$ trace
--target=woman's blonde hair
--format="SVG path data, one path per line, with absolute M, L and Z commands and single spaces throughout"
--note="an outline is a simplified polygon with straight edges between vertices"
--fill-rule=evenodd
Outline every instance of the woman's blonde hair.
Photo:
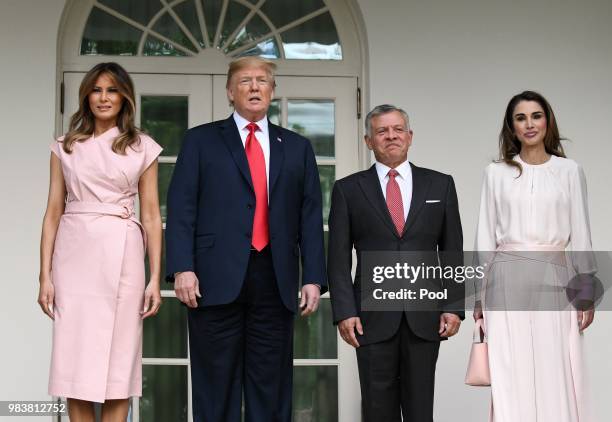
M 88 139 L 93 135 L 95 127 L 95 117 L 89 105 L 89 96 L 93 91 L 99 76 L 106 75 L 112 79 L 118 91 L 124 98 L 116 122 L 120 135 L 113 141 L 112 150 L 119 154 L 125 154 L 128 147 L 140 142 L 139 131 L 135 125 L 135 117 L 136 109 L 135 104 L 134 85 L 129 75 L 125 69 L 115 62 L 97 63 L 84 77 L 79 88 L 79 110 L 71 116 L 68 133 L 64 136 L 63 148 L 66 153 L 71 153 L 74 142 L 82 142 Z

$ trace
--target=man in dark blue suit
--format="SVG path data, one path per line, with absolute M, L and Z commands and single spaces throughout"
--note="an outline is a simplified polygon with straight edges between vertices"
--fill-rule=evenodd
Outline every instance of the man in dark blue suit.
M 229 118 L 190 129 L 185 135 L 168 193 L 168 213 L 166 233 L 167 279 L 174 279 L 176 295 L 188 308 L 194 422 L 232 422 L 241 420 L 241 402 L 244 393 L 246 422 L 289 422 L 291 418 L 293 318 L 297 308 L 300 256 L 302 261 L 301 314 L 305 316 L 316 311 L 322 290 L 326 290 L 321 191 L 315 157 L 310 142 L 300 135 L 270 123 L 266 116 L 273 95 L 275 64 L 257 57 L 245 57 L 230 63 L 227 82 L 227 95 L 235 110 Z

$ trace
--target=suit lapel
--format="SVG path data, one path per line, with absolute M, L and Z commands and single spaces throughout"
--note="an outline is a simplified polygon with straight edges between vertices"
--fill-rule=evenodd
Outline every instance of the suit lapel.
M 284 159 L 284 143 L 280 133 L 279 127 L 268 121 L 269 142 L 270 152 L 269 177 L 269 195 L 272 196 L 274 187 L 280 173 Z
M 221 132 L 226 145 L 228 148 L 234 160 L 242 175 L 253 191 L 254 191 L 247 159 L 243 144 L 235 122 L 232 116 L 221 123 Z
M 429 179 L 420 168 L 410 163 L 412 174 L 412 196 L 408 215 L 402 235 L 402 237 L 407 233 L 416 220 L 417 216 L 424 204 L 428 193 L 431 181 Z
M 388 208 L 381 189 L 380 181 L 374 164 L 367 172 L 363 174 L 359 181 L 359 183 L 364 194 L 367 199 L 371 204 L 381 219 L 392 233 L 396 236 L 399 237 L 391 218 Z

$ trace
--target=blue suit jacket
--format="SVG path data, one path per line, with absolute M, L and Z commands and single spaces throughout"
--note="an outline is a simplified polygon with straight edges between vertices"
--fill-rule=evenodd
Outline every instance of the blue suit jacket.
M 199 306 L 226 304 L 235 300 L 241 291 L 249 260 L 251 244 L 251 234 L 255 208 L 255 197 L 245 151 L 234 119 L 231 115 L 228 119 L 195 127 L 186 132 L 169 189 L 167 202 L 166 249 L 166 281 L 172 281 L 174 272 L 194 271 L 199 279 L 202 298 L 198 300 Z M 269 176 L 269 222 L 270 244 L 275 273 L 282 300 L 286 307 L 295 312 L 297 303 L 300 255 L 302 263 L 302 284 L 315 283 L 322 285 L 322 293 L 327 290 L 322 219 L 322 199 L 317 166 L 312 146 L 307 139 L 293 132 L 269 123 L 270 153 Z

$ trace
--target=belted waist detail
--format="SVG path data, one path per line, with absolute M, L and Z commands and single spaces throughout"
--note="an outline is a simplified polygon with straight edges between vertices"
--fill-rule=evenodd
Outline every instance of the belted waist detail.
M 65 214 L 95 214 L 115 216 L 125 219 L 135 219 L 134 207 L 133 204 L 126 205 L 122 205 L 111 203 L 77 201 L 72 201 L 65 204 Z
M 499 261 L 504 260 L 503 255 L 534 261 L 546 262 L 551 264 L 560 265 L 566 265 L 566 258 L 564 246 L 560 245 L 528 244 L 503 244 L 498 246 L 496 256 L 494 261 Z
M 89 214 L 118 217 L 125 220 L 129 220 L 136 224 L 140 230 L 142 235 L 144 247 L 146 251 L 147 243 L 146 231 L 140 222 L 135 216 L 134 207 L 133 203 L 124 205 L 122 205 L 111 203 L 95 202 L 77 201 L 66 202 L 64 214 Z
M 565 251 L 565 246 L 561 245 L 543 244 L 533 244 L 511 243 L 506 243 L 498 246 L 497 251 L 533 251 L 546 252 Z

